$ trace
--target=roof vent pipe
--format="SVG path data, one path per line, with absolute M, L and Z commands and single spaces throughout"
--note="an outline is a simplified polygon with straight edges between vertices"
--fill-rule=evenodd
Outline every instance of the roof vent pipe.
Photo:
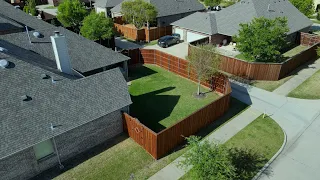
M 73 72 L 70 60 L 70 56 L 69 56 L 67 44 L 65 36 L 62 35 L 58 32 L 60 31 L 55 31 L 54 34 L 54 36 L 50 36 L 56 61 L 57 67 L 61 72 L 68 74 L 73 75 Z
M 9 66 L 9 62 L 8 61 L 4 59 L 0 59 L 0 67 L 3 68 L 3 69 L 8 67 Z

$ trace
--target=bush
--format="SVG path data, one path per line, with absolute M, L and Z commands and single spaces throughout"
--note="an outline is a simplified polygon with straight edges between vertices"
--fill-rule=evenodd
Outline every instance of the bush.
M 317 14 L 316 19 L 320 21 L 320 13 L 318 11 Z
M 211 6 L 211 7 L 219 5 L 222 1 L 223 0 L 204 0 L 204 4 L 207 6 Z

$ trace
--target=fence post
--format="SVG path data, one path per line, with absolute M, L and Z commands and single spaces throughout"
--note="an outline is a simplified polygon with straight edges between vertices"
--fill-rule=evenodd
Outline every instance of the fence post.
M 154 62 L 155 65 L 156 63 L 156 59 L 155 50 L 153 50 Z
M 170 56 L 168 56 L 168 69 L 170 72 Z
M 178 71 L 180 74 L 180 58 L 178 58 Z

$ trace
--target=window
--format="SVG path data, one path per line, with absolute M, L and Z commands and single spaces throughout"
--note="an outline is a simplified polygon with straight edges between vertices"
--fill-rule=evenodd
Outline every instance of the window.
M 54 153 L 54 149 L 53 144 L 51 140 L 51 139 L 44 141 L 38 144 L 33 147 L 35 154 L 37 160 L 38 160 L 45 157 L 50 155 Z

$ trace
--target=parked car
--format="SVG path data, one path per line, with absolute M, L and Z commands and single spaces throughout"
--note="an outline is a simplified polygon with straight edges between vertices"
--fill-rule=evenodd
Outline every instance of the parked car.
M 170 36 L 171 35 L 169 35 L 161 37 L 158 41 L 158 44 L 159 46 L 164 48 L 167 47 L 171 46 L 171 45 L 180 43 L 180 35 L 178 34 L 174 34 Z

